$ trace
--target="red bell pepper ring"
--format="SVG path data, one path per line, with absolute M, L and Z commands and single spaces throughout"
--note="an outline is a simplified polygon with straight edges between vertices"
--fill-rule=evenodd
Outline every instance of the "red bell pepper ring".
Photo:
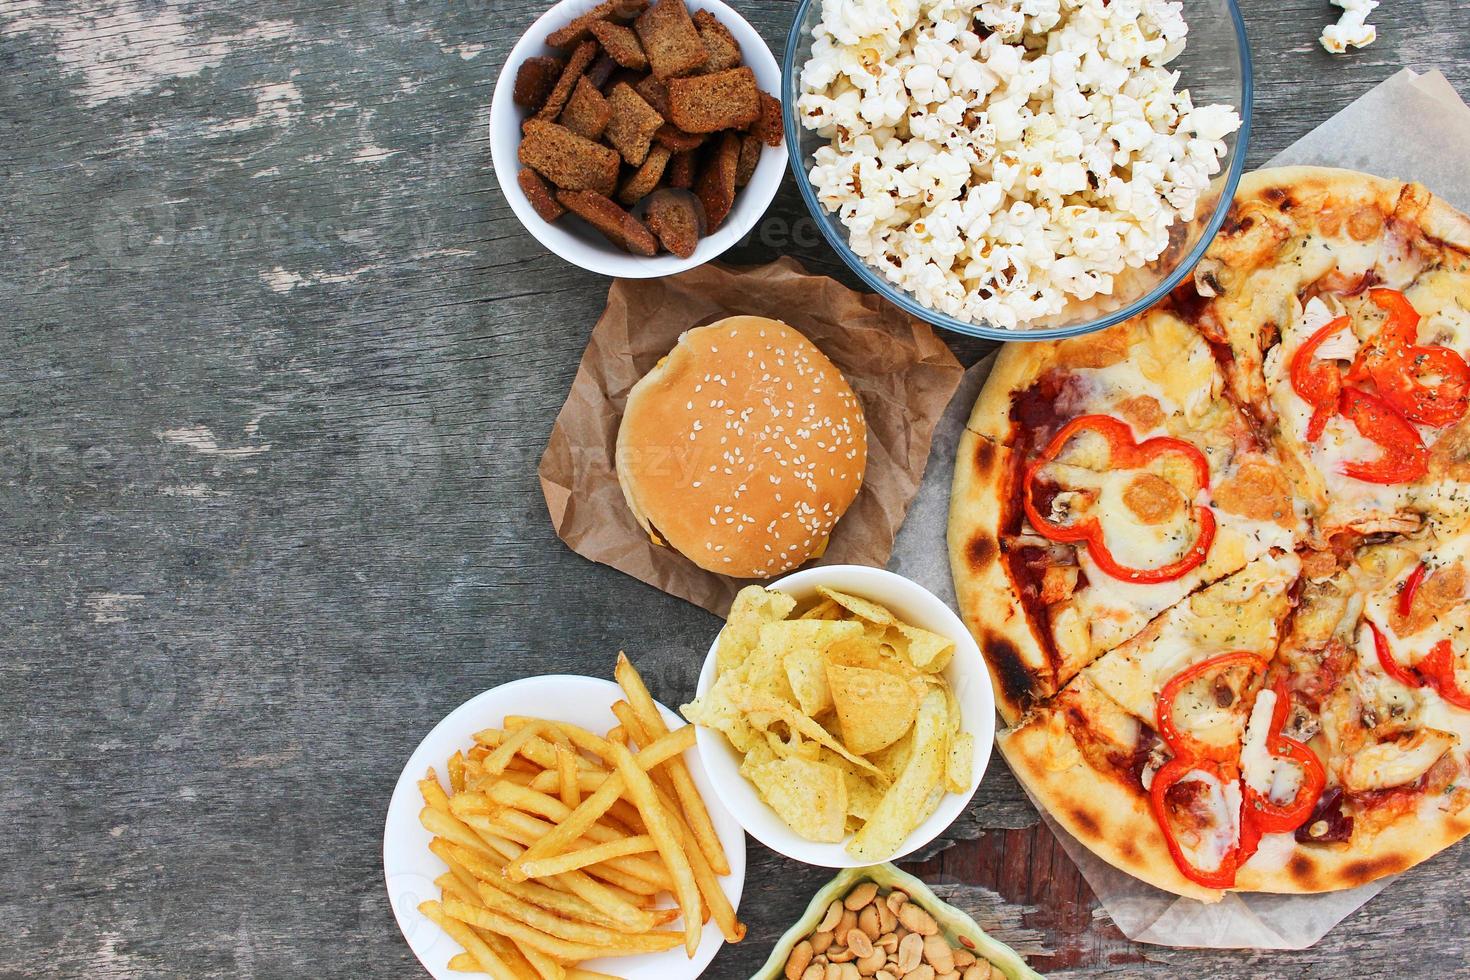
M 1455 671 L 1454 654 L 1450 639 L 1443 639 L 1437 643 L 1418 665 L 1426 683 L 1430 685 L 1443 700 L 1462 709 L 1470 710 L 1470 693 L 1459 686 Z
M 1387 312 L 1388 316 L 1377 337 L 1361 351 L 1347 378 L 1355 383 L 1371 378 L 1384 400 L 1410 421 L 1443 428 L 1460 420 L 1470 405 L 1470 367 L 1459 353 L 1441 345 L 1421 345 L 1416 341 L 1420 316 L 1402 292 L 1376 287 L 1368 294 L 1375 305 Z
M 1342 389 L 1340 412 L 1351 421 L 1361 435 L 1383 448 L 1379 459 L 1367 461 L 1350 461 L 1343 464 L 1342 472 L 1351 478 L 1371 483 L 1386 485 L 1415 482 L 1428 472 L 1428 454 L 1417 431 L 1398 411 L 1381 399 L 1359 388 L 1347 385 Z
M 1422 582 L 1426 576 L 1427 568 L 1422 561 L 1415 568 L 1405 581 L 1398 596 L 1397 611 L 1401 618 L 1406 618 L 1410 615 L 1413 601 Z
M 1267 667 L 1266 659 L 1248 651 L 1234 651 L 1212 657 L 1194 664 L 1175 674 L 1163 686 L 1156 702 L 1156 720 L 1159 733 L 1176 756 L 1184 756 L 1194 759 L 1207 759 L 1217 762 L 1227 762 L 1234 753 L 1230 746 L 1210 745 L 1178 730 L 1173 717 L 1175 703 L 1180 692 L 1185 686 L 1208 674 L 1239 666 L 1245 666 L 1252 675 L 1263 675 Z
M 1406 668 L 1397 662 L 1387 641 L 1377 624 L 1370 620 L 1364 619 L 1373 639 L 1376 655 L 1381 667 L 1394 680 L 1410 688 L 1418 688 L 1424 685 L 1424 679 L 1411 668 Z
M 1308 442 L 1315 442 L 1321 435 L 1328 420 L 1337 412 L 1342 388 L 1342 372 L 1334 362 L 1316 359 L 1316 351 L 1327 338 L 1350 324 L 1350 317 L 1340 316 L 1320 327 L 1294 354 L 1289 371 L 1291 386 L 1298 396 L 1312 406 L 1313 412 L 1308 425 L 1306 436 Z
M 1207 888 L 1224 889 L 1233 887 L 1241 862 L 1241 848 L 1239 844 L 1224 854 L 1218 867 L 1212 870 L 1198 868 L 1184 851 L 1170 821 L 1167 794 L 1171 788 L 1201 766 L 1197 760 L 1182 756 L 1175 756 L 1156 772 L 1149 790 L 1151 808 L 1176 866 L 1185 877 Z
M 1196 516 L 1199 532 L 1189 550 L 1176 561 L 1155 568 L 1141 569 L 1124 566 L 1116 560 L 1107 546 L 1103 528 L 1094 516 L 1070 524 L 1059 524 L 1042 515 L 1034 503 L 1035 475 L 1042 466 L 1058 457 L 1071 438 L 1084 431 L 1094 431 L 1107 441 L 1112 464 L 1122 468 L 1137 468 L 1161 456 L 1180 455 L 1193 466 L 1198 490 L 1208 488 L 1210 477 L 1208 461 L 1197 447 L 1183 440 L 1160 435 L 1137 443 L 1130 426 L 1110 415 L 1080 415 L 1065 425 L 1027 468 L 1023 480 L 1023 508 L 1028 519 L 1037 532 L 1051 540 L 1070 543 L 1083 542 L 1094 561 L 1103 572 L 1115 578 L 1136 583 L 1158 583 L 1178 579 L 1204 562 L 1216 532 L 1214 513 L 1206 506 L 1196 505 Z
M 1303 777 L 1294 800 L 1280 805 L 1246 784 L 1244 788 L 1244 811 L 1242 817 L 1242 827 L 1250 825 L 1258 840 L 1259 834 L 1293 832 L 1311 816 L 1326 785 L 1325 769 L 1315 753 L 1304 743 L 1281 733 L 1288 715 L 1290 700 L 1284 676 L 1272 686 L 1276 699 L 1266 739 L 1266 748 L 1270 755 L 1296 764 L 1302 769 Z

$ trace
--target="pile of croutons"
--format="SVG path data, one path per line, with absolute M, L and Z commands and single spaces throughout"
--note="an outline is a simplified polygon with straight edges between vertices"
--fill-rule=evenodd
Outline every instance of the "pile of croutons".
M 570 210 L 627 252 L 652 257 L 662 249 L 687 259 L 701 236 L 717 231 L 732 209 L 736 193 L 753 175 L 764 145 L 781 146 L 783 135 L 780 102 L 760 89 L 731 32 L 706 10 L 691 16 L 682 0 L 608 0 L 548 36 L 547 45 L 567 52 L 565 57 L 535 56 L 522 63 L 515 78 L 514 101 L 530 113 L 523 123 L 518 183 L 539 215 L 550 223 Z

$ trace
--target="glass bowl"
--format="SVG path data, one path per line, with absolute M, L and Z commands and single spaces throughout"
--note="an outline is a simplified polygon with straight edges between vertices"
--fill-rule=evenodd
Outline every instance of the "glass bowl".
M 812 47 L 812 31 L 821 17 L 821 0 L 800 0 L 784 55 L 782 100 L 787 149 L 798 187 L 809 210 L 825 238 L 868 287 L 917 318 L 958 333 L 990 339 L 1033 341 L 1077 336 L 1112 326 L 1150 307 L 1170 292 L 1196 265 L 1224 221 L 1242 173 L 1250 129 L 1253 92 L 1251 58 L 1243 21 L 1235 0 L 1184 0 L 1184 15 L 1189 28 L 1185 50 L 1167 66 L 1181 75 L 1179 89 L 1189 89 L 1194 105 L 1225 103 L 1237 108 L 1242 126 L 1225 139 L 1227 149 L 1219 172 L 1199 204 L 1193 222 L 1175 221 L 1166 250 L 1152 264 L 1117 275 L 1112 295 L 1073 302 L 1059 314 L 1016 329 L 963 321 L 924 306 L 914 295 L 889 281 L 849 247 L 845 225 L 819 202 L 809 177 L 816 149 L 829 141 L 798 124 L 795 113 L 800 91 L 800 75 Z

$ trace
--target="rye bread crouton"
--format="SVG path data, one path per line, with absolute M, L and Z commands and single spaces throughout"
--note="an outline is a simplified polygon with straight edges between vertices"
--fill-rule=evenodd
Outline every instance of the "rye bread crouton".
M 522 139 L 519 149 L 520 162 L 536 171 L 562 190 L 590 190 L 610 195 L 616 187 L 619 170 L 619 154 L 612 149 L 582 137 L 559 125 L 537 119 L 524 122 Z
M 657 252 L 657 241 L 647 227 L 607 197 L 590 191 L 558 191 L 557 198 L 563 207 L 585 220 L 616 245 L 631 253 L 644 256 L 654 256 Z
M 668 118 L 668 94 L 666 86 L 654 76 L 650 74 L 635 82 L 630 83 L 638 94 L 666 119 Z
M 708 51 L 682 0 L 659 0 L 636 19 L 635 29 L 650 63 L 653 74 L 663 81 L 699 70 L 708 59 Z
M 646 71 L 650 64 L 633 30 L 610 21 L 596 21 L 590 27 L 591 33 L 602 46 L 603 50 L 618 64 L 623 67 L 639 71 Z
M 520 169 L 517 178 L 518 184 L 538 215 L 547 222 L 554 222 L 566 211 L 556 200 L 553 191 L 540 175 L 528 167 Z
M 729 129 L 742 129 L 756 120 L 761 114 L 760 99 L 753 72 L 745 66 L 713 74 L 668 80 L 671 122 L 689 133 L 711 133 Z
M 590 140 L 599 140 L 606 128 L 613 112 L 605 96 L 584 76 L 579 79 L 572 94 L 558 120 L 560 124 L 578 135 Z
M 548 121 L 555 120 L 560 114 L 571 94 L 575 85 L 592 62 L 597 52 L 597 42 L 589 40 L 578 46 L 569 59 L 549 96 L 537 114 L 538 118 Z
M 764 145 L 761 139 L 752 132 L 743 135 L 738 159 L 735 184 L 737 188 L 744 188 L 753 176 L 758 164 Z
M 648 152 L 655 133 L 664 123 L 664 118 L 626 83 L 620 83 L 614 86 L 607 99 L 613 112 L 604 134 L 607 142 L 619 152 L 627 163 L 633 166 L 641 166 Z
M 560 59 L 548 56 L 533 56 L 521 64 L 516 73 L 512 97 L 515 104 L 534 111 L 539 109 L 545 104 L 564 68 Z
M 699 10 L 693 16 L 693 21 L 708 53 L 708 57 L 702 69 L 703 73 L 710 73 L 722 71 L 739 66 L 742 62 L 741 50 L 737 41 L 728 29 L 709 10 Z
M 661 145 L 675 152 L 680 152 L 695 149 L 703 144 L 707 138 L 707 134 L 693 134 L 687 133 L 670 124 L 666 123 L 655 133 L 655 140 Z
M 600 54 L 587 71 L 584 76 L 592 85 L 601 90 L 618 67 L 617 63 L 605 53 Z
M 546 44 L 555 47 L 567 47 L 582 42 L 589 36 L 591 25 L 599 21 L 608 20 L 629 20 L 643 12 L 647 5 L 647 0 L 606 0 L 587 13 L 576 18 L 568 24 L 549 35 Z
M 668 185 L 673 188 L 690 189 L 693 185 L 697 170 L 697 151 L 690 150 L 674 154 L 666 170 Z
M 694 191 L 704 210 L 706 234 L 712 234 L 720 227 L 732 208 L 736 191 L 736 180 L 741 143 L 740 134 L 725 132 L 696 180 Z
M 654 190 L 660 183 L 672 154 L 664 147 L 655 144 L 650 149 L 641 167 L 632 175 L 625 180 L 617 196 L 621 202 L 631 207 Z
M 644 216 L 647 226 L 656 236 L 665 249 L 681 258 L 688 258 L 696 249 L 700 235 L 698 207 L 689 193 L 664 187 L 649 197 Z
M 784 127 L 780 101 L 764 92 L 759 90 L 760 114 L 749 129 L 768 146 L 780 147 L 784 140 Z

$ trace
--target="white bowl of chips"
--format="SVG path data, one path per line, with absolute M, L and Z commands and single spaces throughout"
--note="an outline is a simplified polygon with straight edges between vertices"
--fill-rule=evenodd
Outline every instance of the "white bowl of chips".
M 684 712 L 696 724 L 699 755 L 720 800 L 749 834 L 774 851 L 811 865 L 839 868 L 873 865 L 907 856 L 939 836 L 968 806 L 985 772 L 994 736 L 994 700 L 990 680 L 977 645 L 955 613 L 932 593 L 902 576 L 877 568 L 836 564 L 799 571 L 774 582 L 767 588 L 790 599 L 768 599 L 755 592 L 737 599 L 728 622 L 727 680 L 721 685 L 720 637 L 712 644 L 698 682 L 698 697 Z

